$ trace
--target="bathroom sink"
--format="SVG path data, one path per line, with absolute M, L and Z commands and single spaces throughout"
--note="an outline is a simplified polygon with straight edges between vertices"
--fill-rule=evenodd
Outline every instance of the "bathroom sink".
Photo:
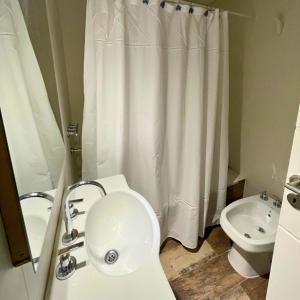
M 50 200 L 44 198 L 36 197 L 33 197 L 22 200 L 21 203 L 22 213 L 23 215 L 31 253 L 33 259 L 39 258 L 47 228 L 48 223 L 51 212 L 51 208 L 53 204 Z
M 119 276 L 131 273 L 137 270 L 148 261 L 150 257 L 159 256 L 160 234 L 159 225 L 155 214 L 152 208 L 144 197 L 133 191 L 128 190 L 124 191 L 115 191 L 101 198 L 90 207 L 86 220 L 85 233 L 86 247 L 90 262 L 98 271 L 110 276 Z

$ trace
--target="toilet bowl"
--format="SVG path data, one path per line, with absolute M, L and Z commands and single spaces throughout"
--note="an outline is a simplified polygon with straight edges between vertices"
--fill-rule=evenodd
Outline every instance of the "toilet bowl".
M 270 197 L 264 200 L 259 195 L 255 195 L 234 202 L 223 209 L 220 219 L 220 223 L 222 228 L 228 236 L 233 241 L 233 245 L 228 255 L 228 258 L 231 265 L 238 273 L 247 278 L 251 278 L 260 276 L 269 273 L 271 264 L 272 255 L 279 218 L 280 209 L 277 201 Z

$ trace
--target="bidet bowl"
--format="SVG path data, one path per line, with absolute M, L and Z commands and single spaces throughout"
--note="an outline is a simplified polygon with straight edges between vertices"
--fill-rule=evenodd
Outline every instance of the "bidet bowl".
M 270 197 L 267 201 L 260 199 L 259 194 L 236 201 L 224 208 L 221 214 L 220 222 L 221 226 L 227 235 L 242 249 L 249 252 L 265 252 L 272 251 L 274 246 L 275 238 L 278 225 L 280 209 L 274 206 L 272 202 L 276 201 Z
M 100 271 L 108 275 L 119 276 L 134 272 L 152 256 L 159 256 L 160 232 L 158 221 L 152 208 L 145 198 L 136 192 L 129 190 L 125 191 L 116 191 L 109 194 L 95 202 L 89 210 L 86 220 L 85 231 L 85 236 L 87 252 L 91 263 Z

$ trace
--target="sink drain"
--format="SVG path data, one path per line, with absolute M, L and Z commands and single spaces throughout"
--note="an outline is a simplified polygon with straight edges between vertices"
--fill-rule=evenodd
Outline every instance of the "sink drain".
M 260 233 L 265 233 L 266 232 L 264 228 L 260 227 L 257 229 Z
M 251 235 L 247 233 L 244 233 L 244 235 L 245 237 L 250 239 L 251 237 Z
M 104 258 L 105 262 L 105 263 L 109 264 L 113 264 L 118 260 L 119 256 L 118 252 L 116 250 L 112 249 L 110 250 L 106 253 L 106 254 Z

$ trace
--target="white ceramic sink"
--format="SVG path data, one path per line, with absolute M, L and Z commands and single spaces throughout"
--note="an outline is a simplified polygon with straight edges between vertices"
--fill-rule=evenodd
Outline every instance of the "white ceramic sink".
M 116 191 L 111 193 L 95 202 L 89 210 L 86 220 L 85 229 L 86 248 L 91 263 L 101 272 L 107 275 L 119 276 L 131 273 L 139 269 L 151 257 L 159 255 L 160 235 L 159 225 L 155 213 L 145 198 L 136 192 L 129 190 L 124 191 Z M 105 261 L 106 254 L 112 250 L 112 255 L 110 256 L 111 262 L 118 256 L 115 262 L 110 264 Z
M 21 206 L 23 215 L 31 253 L 33 259 L 38 258 L 40 254 L 44 240 L 51 211 L 49 208 L 51 208 L 53 204 L 50 200 L 44 198 L 36 197 L 31 197 L 21 201 Z

